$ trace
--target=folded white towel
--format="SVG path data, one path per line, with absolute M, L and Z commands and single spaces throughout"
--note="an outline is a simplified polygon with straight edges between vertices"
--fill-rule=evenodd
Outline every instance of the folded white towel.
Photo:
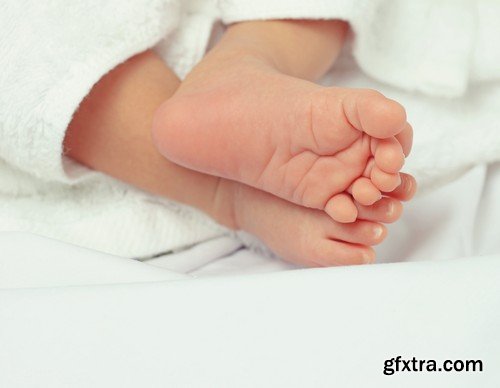
M 96 82 L 107 72 L 131 56 L 155 45 L 178 27 L 183 10 L 179 0 L 112 0 L 105 2 L 94 0 L 71 2 L 60 0 L 41 2 L 34 0 L 8 0 L 0 3 L 0 67 L 0 182 L 0 230 L 28 231 L 106 252 L 129 257 L 144 256 L 191 244 L 220 235 L 226 231 L 201 214 L 169 201 L 151 196 L 73 163 L 62 156 L 62 143 L 68 123 L 80 103 Z
M 222 19 L 225 23 L 253 19 L 284 18 L 335 18 L 348 20 L 356 36 L 354 55 L 363 71 L 381 81 L 412 91 L 417 91 L 432 95 L 453 97 L 463 95 L 471 81 L 500 79 L 500 40 L 495 38 L 500 36 L 500 2 L 493 0 L 421 0 L 417 1 L 399 0 L 273 0 L 255 0 L 251 2 L 243 0 L 221 0 Z
M 434 116 L 425 111 L 418 124 L 428 127 L 422 131 L 417 127 L 417 138 L 422 132 L 430 147 L 422 150 L 425 159 L 414 170 L 435 180 L 468 167 L 473 163 L 500 159 L 494 104 L 498 102 L 498 90 L 477 89 L 474 82 L 500 79 L 500 50 L 494 37 L 500 35 L 500 4 L 492 0 L 424 0 L 417 2 L 401 0 L 256 0 L 251 2 L 240 0 L 133 0 L 127 2 L 90 0 L 75 2 L 56 0 L 46 3 L 33 0 L 8 0 L 0 3 L 0 91 L 0 230 L 18 230 L 29 231 L 119 255 L 142 256 L 191 244 L 229 233 L 198 212 L 166 200 L 155 198 L 98 173 L 91 172 L 63 158 L 62 143 L 66 128 L 80 102 L 102 75 L 130 56 L 154 46 L 172 68 L 182 77 L 203 56 L 214 24 L 219 19 L 226 23 L 242 20 L 276 18 L 341 18 L 349 21 L 354 31 L 354 57 L 364 72 L 379 80 L 406 90 L 460 98 L 449 102 L 427 99 L 419 106 L 437 112 Z M 467 124 L 457 130 L 457 123 Z

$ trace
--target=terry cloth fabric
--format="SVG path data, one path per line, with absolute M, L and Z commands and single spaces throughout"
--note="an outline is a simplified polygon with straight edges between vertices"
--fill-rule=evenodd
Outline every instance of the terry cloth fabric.
M 166 0 L 99 1 L 95 0 L 72 2 L 57 0 L 48 2 L 8 0 L 0 4 L 0 63 L 2 67 L 0 78 L 0 230 L 27 231 L 109 253 L 129 257 L 142 257 L 189 245 L 221 235 L 227 232 L 200 213 L 170 201 L 154 197 L 76 164 L 63 156 L 62 144 L 66 129 L 74 112 L 95 83 L 106 73 L 128 58 L 155 45 L 178 28 L 181 18 L 186 16 L 180 1 Z

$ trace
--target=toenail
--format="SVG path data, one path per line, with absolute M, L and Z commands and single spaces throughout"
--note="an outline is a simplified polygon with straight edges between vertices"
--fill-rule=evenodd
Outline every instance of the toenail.
M 363 262 L 366 264 L 370 264 L 374 262 L 374 258 L 372 254 L 368 252 L 363 252 L 362 254 Z
M 388 206 L 387 213 L 386 213 L 388 217 L 392 217 L 394 215 L 395 211 L 395 206 L 393 202 L 390 202 Z
M 413 183 L 411 179 L 405 179 L 405 189 L 407 193 L 411 193 L 411 192 L 413 188 Z
M 378 200 L 382 199 L 382 194 L 381 192 L 377 192 L 373 199 L 373 202 L 369 205 L 375 204 L 373 203 L 380 201 Z
M 373 234 L 374 238 L 378 240 L 382 235 L 384 231 L 382 226 L 375 226 L 373 230 Z

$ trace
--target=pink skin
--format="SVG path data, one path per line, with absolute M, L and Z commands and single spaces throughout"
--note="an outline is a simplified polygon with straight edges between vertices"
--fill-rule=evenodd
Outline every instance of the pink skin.
M 380 222 L 394 222 L 401 216 L 402 206 L 400 202 L 391 198 L 384 198 L 375 205 L 366 207 L 357 204 L 357 210 L 361 218 L 352 223 L 346 224 L 334 221 L 322 211 L 306 208 L 278 198 L 262 191 L 234 182 L 226 181 L 228 185 L 234 185 L 233 192 L 234 203 L 240 204 L 235 208 L 234 217 L 235 224 L 258 237 L 278 255 L 295 264 L 302 266 L 314 267 L 363 264 L 373 263 L 375 259 L 375 253 L 371 247 L 383 241 L 387 234 L 387 230 Z
M 178 201 L 199 209 L 229 228 L 244 230 L 257 236 L 283 258 L 298 265 L 321 266 L 348 264 L 359 264 L 373 261 L 374 253 L 371 247 L 383 240 L 386 234 L 385 228 L 381 223 L 395 222 L 402 213 L 401 201 L 409 199 L 414 190 L 407 184 L 413 182 L 402 173 L 403 183 L 397 189 L 371 206 L 356 205 L 358 220 L 350 224 L 342 224 L 334 221 L 323 212 L 299 206 L 243 184 L 189 170 L 173 163 L 161 156 L 154 146 L 150 134 L 150 127 L 154 112 L 163 102 L 171 97 L 181 83 L 177 78 L 153 52 L 148 51 L 130 59 L 108 73 L 98 82 L 76 112 L 65 137 L 65 154 L 89 167 L 105 173 L 149 192 Z
M 369 205 L 380 199 L 383 192 L 390 192 L 401 184 L 400 170 L 411 147 L 412 130 L 402 106 L 373 90 L 333 88 L 327 88 L 282 73 L 260 58 L 239 53 L 232 55 L 216 53 L 208 56 L 187 78 L 171 99 L 165 102 L 156 113 L 153 128 L 153 137 L 158 150 L 171 161 L 194 170 L 241 182 L 302 206 L 325 211 L 337 222 L 353 222 L 358 216 L 354 200 L 361 204 Z M 224 59 L 224 67 L 219 64 Z
M 229 27 L 222 40 L 181 83 L 157 56 L 150 51 L 136 56 L 110 72 L 96 85 L 75 114 L 65 140 L 68 155 L 86 165 L 153 193 L 164 196 L 200 209 L 222 224 L 234 229 L 242 229 L 257 236 L 280 256 L 298 265 L 319 266 L 368 263 L 374 260 L 373 246 L 383 240 L 387 232 L 382 223 L 394 222 L 402 213 L 401 201 L 410 199 L 416 190 L 414 178 L 399 172 L 411 147 L 412 133 L 403 108 L 375 91 L 322 87 L 310 82 L 325 72 L 332 64 L 342 44 L 347 25 L 339 21 L 267 21 L 240 23 Z M 153 122 L 153 139 L 149 132 Z

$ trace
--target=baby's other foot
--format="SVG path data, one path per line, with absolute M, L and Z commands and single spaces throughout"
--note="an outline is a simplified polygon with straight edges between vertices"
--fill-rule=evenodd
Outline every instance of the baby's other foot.
M 399 173 L 411 145 L 411 128 L 406 121 L 405 111 L 401 105 L 372 90 L 360 89 L 328 88 L 283 74 L 257 58 L 239 53 L 221 55 L 214 49 L 190 74 L 173 97 L 164 103 L 157 112 L 153 128 L 155 143 L 162 154 L 180 165 L 206 173 L 239 181 L 305 207 L 323 210 L 340 222 L 353 222 L 358 214 L 352 198 L 367 206 L 381 198 L 381 192 L 389 192 L 401 183 Z
M 345 224 L 336 222 L 322 211 L 298 206 L 267 193 L 236 182 L 221 180 L 214 206 L 219 208 L 218 214 L 225 212 L 224 223 L 232 228 L 244 230 L 256 236 L 278 255 L 284 259 L 297 265 L 310 267 L 361 264 L 374 262 L 375 254 L 371 246 L 380 243 L 386 236 L 386 228 L 378 222 L 394 222 L 401 216 L 402 206 L 398 200 L 386 197 L 369 207 L 357 206 L 361 218 L 353 223 Z

